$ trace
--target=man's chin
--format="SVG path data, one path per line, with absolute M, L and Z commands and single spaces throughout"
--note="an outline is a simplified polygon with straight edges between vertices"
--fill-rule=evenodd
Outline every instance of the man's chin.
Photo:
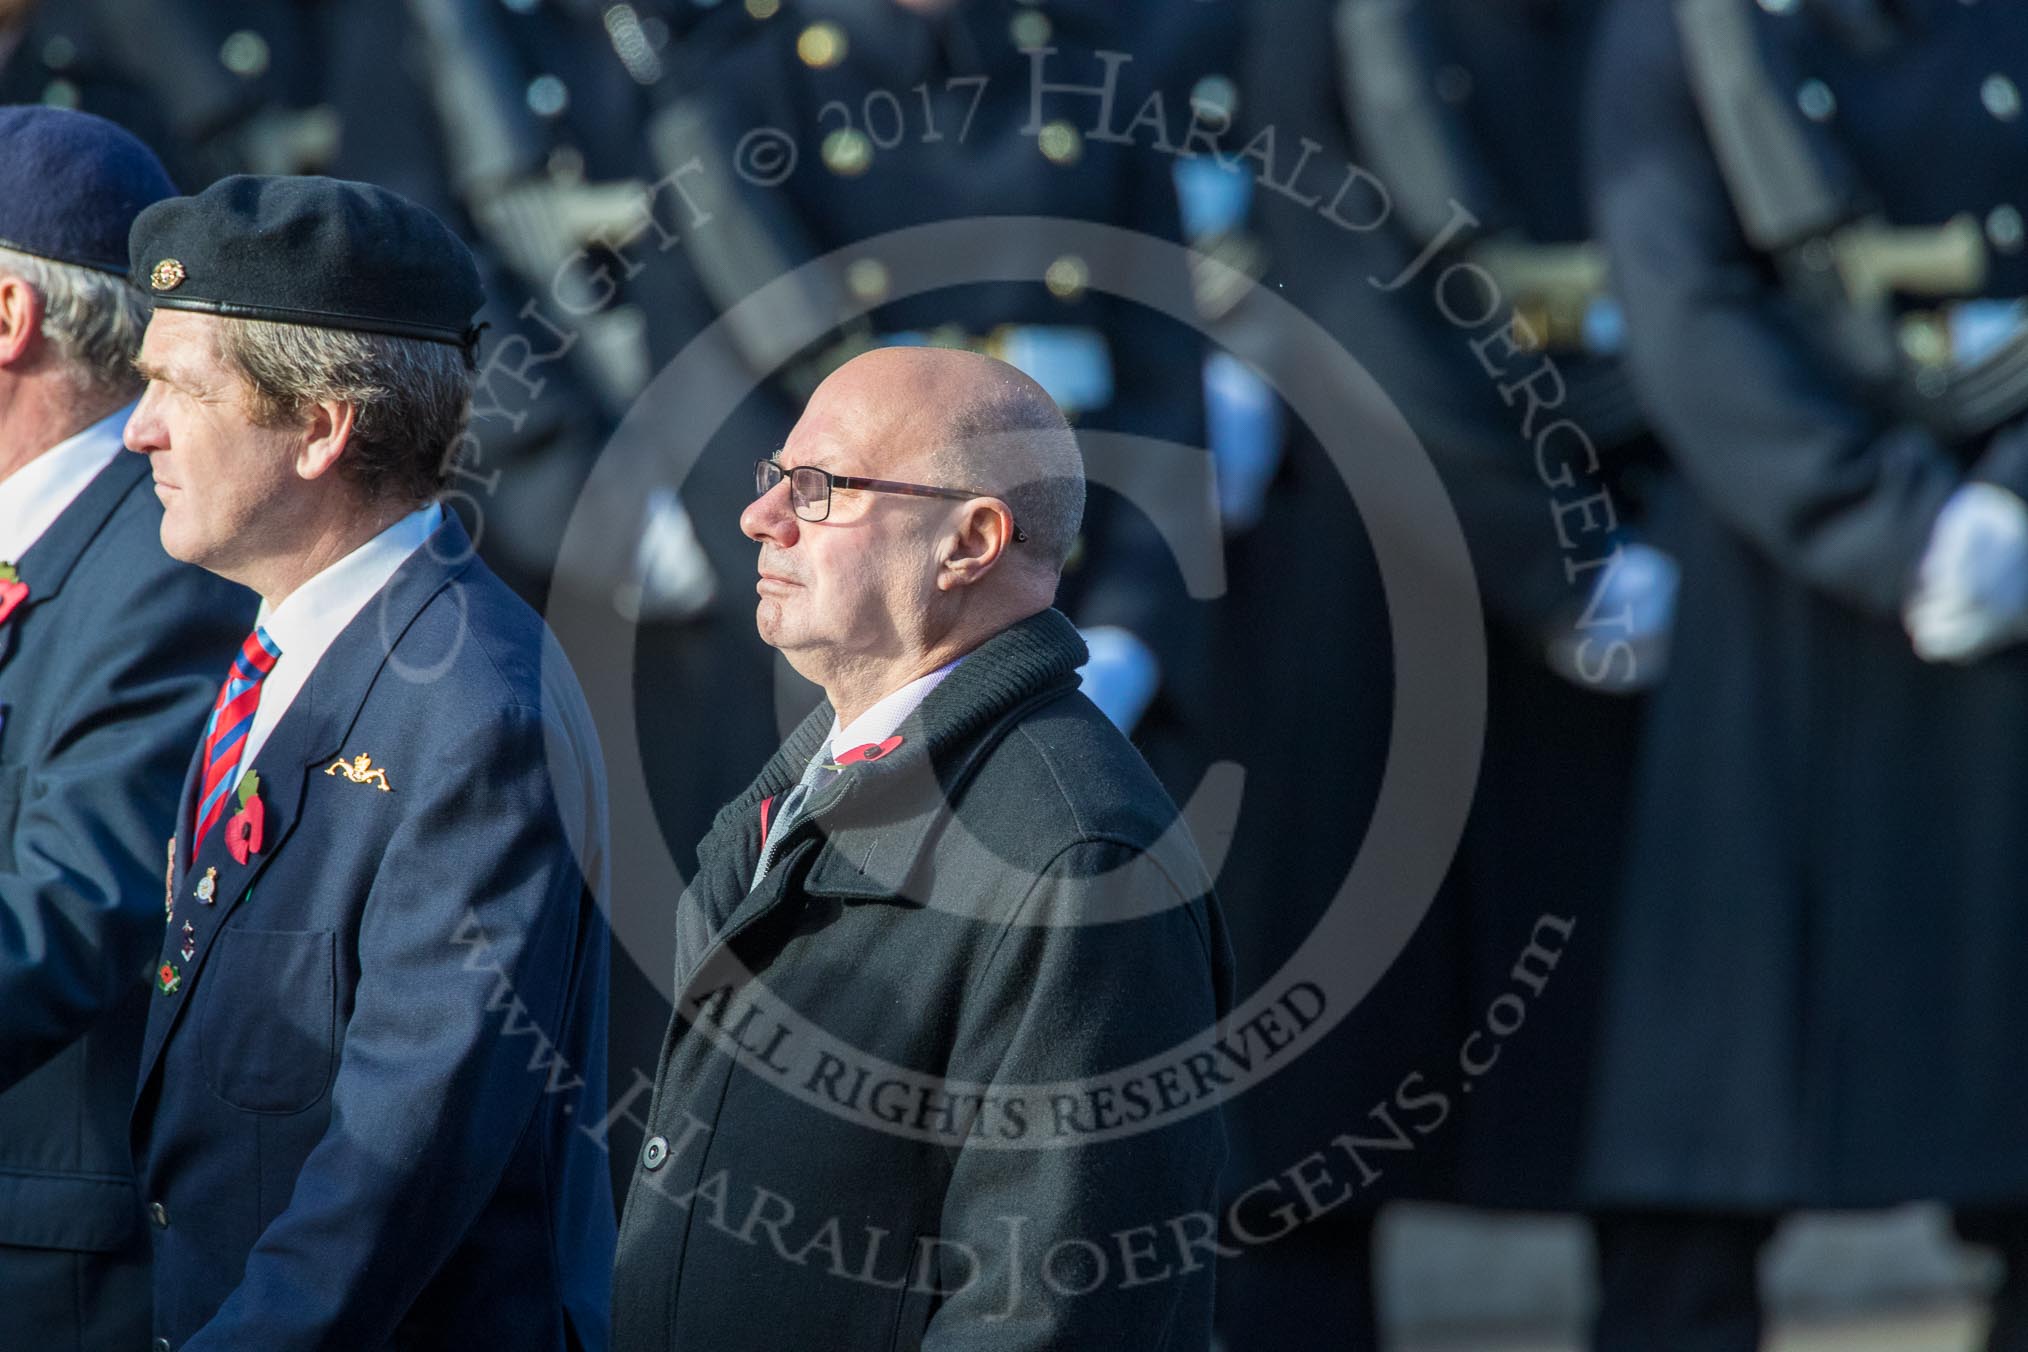
M 756 610 L 756 631 L 763 644 L 777 651 L 793 670 L 806 679 L 817 680 L 811 673 L 817 667 L 806 659 L 823 649 L 825 645 L 813 643 L 806 631 L 798 628 L 776 600 L 763 599 Z
M 160 539 L 164 552 L 171 558 L 179 562 L 217 572 L 210 564 L 215 561 L 216 551 L 206 548 L 200 539 L 194 538 L 194 533 L 182 528 L 174 516 L 165 515 L 160 533 Z
M 762 642 L 770 647 L 781 648 L 785 627 L 780 600 L 763 595 L 757 602 L 755 615 L 756 631 Z
M 170 518 L 165 515 L 160 532 L 160 542 L 165 553 L 174 560 L 188 564 L 194 564 L 199 561 L 193 556 L 194 552 L 183 538 L 183 533 L 175 527 Z

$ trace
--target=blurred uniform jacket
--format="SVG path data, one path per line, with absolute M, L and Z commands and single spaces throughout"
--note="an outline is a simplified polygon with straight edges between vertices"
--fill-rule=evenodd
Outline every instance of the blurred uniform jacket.
M 194 171 L 169 110 L 149 84 L 126 63 L 125 38 L 116 17 L 102 14 L 100 5 L 77 0 L 41 0 L 30 5 L 18 28 L 0 36 L 0 103 L 39 103 L 79 109 L 117 122 L 155 150 L 176 183 L 190 191 Z
M 188 755 L 256 604 L 251 593 L 164 555 L 159 540 L 161 514 L 144 457 L 120 452 L 16 564 L 30 595 L 0 626 L 0 1302 L 17 1345 L 95 1349 L 139 1346 L 147 1335 L 149 1296 L 146 1241 L 125 1137 L 148 994 L 147 972 L 160 929 L 161 826 L 173 812 Z
M 1042 1278 L 1042 1253 L 1071 1238 L 1097 1239 L 1197 1213 L 1208 1235 L 1225 1135 L 1212 1105 L 1110 1140 L 1078 1145 L 1075 1133 L 1149 1120 L 1154 1101 L 1125 1090 L 1094 1117 L 1073 1088 L 1068 1119 L 1044 1107 L 1033 1086 L 1063 1087 L 1156 1058 L 1210 1028 L 1229 1006 L 1229 957 L 1216 903 L 1177 810 L 1121 735 L 1076 688 L 1085 648 L 1066 618 L 1052 609 L 1020 622 L 980 644 L 902 724 L 892 754 L 841 770 L 784 829 L 767 875 L 753 887 L 766 817 L 829 736 L 834 712 L 821 704 L 718 820 L 677 916 L 680 1004 L 661 1051 L 649 1131 L 629 1192 L 614 1282 L 615 1346 L 628 1352 L 703 1347 L 729 1352 L 795 1347 L 924 1349 L 1205 1348 L 1211 1327 L 1211 1268 L 1202 1255 L 1168 1254 L 1135 1283 L 1112 1257 Z M 889 1068 L 949 1089 L 896 1085 Z
M 1490 253 L 1497 246 L 1562 257 L 1587 249 L 1580 99 L 1601 7 L 1597 0 L 1271 0 L 1252 9 L 1235 144 L 1256 147 L 1253 219 L 1264 251 L 1262 285 L 1298 306 L 1361 363 L 1421 442 L 1459 518 L 1475 575 L 1445 592 L 1444 623 L 1485 635 L 1488 704 L 1476 797 L 1448 877 L 1412 939 L 1373 991 L 1316 1049 L 1233 1105 L 1237 1189 L 1270 1176 L 1376 1111 L 1397 1120 L 1418 1146 L 1361 1191 L 1363 1202 L 1401 1194 L 1490 1205 L 1573 1206 L 1583 1085 L 1618 867 L 1618 837 L 1637 709 L 1630 699 L 1585 691 L 1546 665 L 1547 640 L 1576 621 L 1603 560 L 1640 524 L 1636 476 L 1652 451 L 1610 345 L 1586 339 L 1585 306 L 1610 311 L 1605 293 L 1558 299 L 1555 331 Z M 1389 608 L 1368 534 L 1388 530 L 1411 552 L 1422 533 L 1415 522 L 1368 522 L 1330 456 L 1385 444 L 1350 420 L 1292 430 L 1261 526 L 1229 543 L 1235 597 L 1220 627 L 1221 689 L 1234 693 L 1233 757 L 1258 768 L 1223 881 L 1244 992 L 1268 978 L 1312 929 L 1352 870 L 1387 762 L 1395 698 Z M 1571 924 L 1545 998 L 1482 1079 L 1463 1073 L 1459 1050 L 1490 1002 L 1516 987 L 1510 973 L 1548 915 Z M 1536 462 L 1533 434 L 1566 417 L 1598 448 L 1596 467 L 1563 445 Z M 1244 302 L 1233 325 L 1271 373 L 1288 349 L 1272 331 L 1251 332 Z M 1610 492 L 1612 529 L 1591 531 L 1556 510 Z M 1449 269 L 1489 269 L 1502 283 L 1495 307 L 1460 270 L 1440 295 L 1437 279 Z M 1538 347 L 1502 339 L 1520 315 L 1545 339 Z M 1517 391 L 1533 374 L 1541 409 Z M 1410 564 L 1448 577 L 1433 554 Z M 1303 707 L 1287 705 L 1293 672 Z
M 1684 565 L 1675 668 L 1653 706 L 1622 941 L 1615 953 L 1597 1119 L 1595 1181 L 1606 1202 L 1738 1209 L 1883 1204 L 1916 1197 L 2017 1202 L 2028 1186 L 2018 1127 L 2028 1113 L 2028 917 L 2020 887 L 2028 866 L 2028 654 L 2017 646 L 1961 670 L 1919 662 L 1897 617 L 1941 504 L 1968 477 L 2028 491 L 2020 408 L 1978 426 L 1938 426 L 1834 342 L 1850 315 L 1826 300 L 1824 253 L 1848 226 L 1938 227 L 1963 214 L 1957 235 L 1984 264 L 1970 297 L 2015 300 L 2028 293 L 2020 207 L 2028 197 L 2028 134 L 2018 91 L 2028 79 L 2028 9 L 1945 0 L 1784 5 L 1623 2 L 1606 28 L 1591 128 L 1598 213 L 1631 323 L 1633 369 L 1691 492 L 1677 547 Z M 1787 171 L 1750 181 L 1723 167 L 1726 119 L 1756 128 L 1753 144 L 1797 146 Z M 1825 182 L 1834 210 L 1784 223 L 1767 209 L 1807 175 Z M 1948 297 L 1896 301 L 1897 348 L 1912 355 Z

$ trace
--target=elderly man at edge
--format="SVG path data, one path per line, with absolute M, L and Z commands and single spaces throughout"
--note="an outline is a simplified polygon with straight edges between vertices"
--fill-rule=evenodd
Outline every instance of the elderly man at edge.
M 255 609 L 251 593 L 170 558 L 159 544 L 161 514 L 143 464 L 121 452 L 121 432 L 140 386 L 131 365 L 148 318 L 146 299 L 126 284 L 126 234 L 138 210 L 175 190 L 154 155 L 127 132 L 100 118 L 52 107 L 0 108 L 0 1298 L 10 1345 L 104 1352 L 144 1345 L 151 1313 L 147 1242 L 125 1132 L 148 998 L 148 964 L 159 938 L 164 829 L 217 681 Z

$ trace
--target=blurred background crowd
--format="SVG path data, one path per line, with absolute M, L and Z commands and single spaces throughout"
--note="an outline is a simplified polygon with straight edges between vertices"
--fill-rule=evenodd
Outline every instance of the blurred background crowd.
M 1093 507 L 1060 603 L 1093 646 L 1085 685 L 1184 803 L 1218 881 L 1248 994 L 1266 984 L 1335 905 L 1375 916 L 1343 961 L 1385 972 L 1322 1044 L 1230 1105 L 1232 1245 L 1219 1285 L 1227 1348 L 1359 1348 L 1451 1333 L 1466 1346 L 1753 1347 L 1757 1280 L 1775 1307 L 1962 1306 L 1941 1330 L 1837 1334 L 1828 1346 L 2028 1346 L 2028 1275 L 2028 830 L 2028 340 L 2025 336 L 2028 14 L 2010 0 L 0 0 L 0 101 L 83 107 L 142 135 L 189 193 L 229 173 L 324 173 L 391 186 L 452 221 L 481 259 L 489 294 L 478 403 L 452 497 L 492 564 L 539 607 L 625 626 L 632 668 L 585 678 L 632 709 L 620 730 L 646 771 L 639 814 L 618 803 L 612 1151 L 621 1185 L 669 1006 L 654 935 L 668 903 L 627 860 L 652 835 L 683 861 L 814 696 L 755 638 L 739 509 L 812 388 L 848 357 L 883 342 L 968 345 L 1028 369 L 1087 437 Z M 957 263 L 962 282 L 925 288 L 882 236 L 926 223 L 1023 217 L 1091 222 L 1172 247 Z M 1353 872 L 1384 793 L 1451 779 L 1475 786 L 1454 822 L 1435 791 L 1404 820 L 1448 861 L 1433 897 Z M 1462 695 L 1437 720 L 1471 732 L 1463 758 L 1403 730 L 1402 643 L 1431 625 Z M 1354 487 L 1403 446 L 1435 468 L 1449 506 L 1433 514 Z M 708 427 L 658 377 L 680 358 L 744 395 Z M 1866 1235 L 1777 1228 L 1800 1212 L 1912 1205 Z M 1397 1203 L 1579 1220 L 1495 1228 Z M 1126 265 L 1174 307 L 1129 302 L 1101 274 Z M 1319 379 L 1317 344 L 1351 356 L 1358 380 Z M 628 459 L 621 492 L 592 474 L 605 455 Z

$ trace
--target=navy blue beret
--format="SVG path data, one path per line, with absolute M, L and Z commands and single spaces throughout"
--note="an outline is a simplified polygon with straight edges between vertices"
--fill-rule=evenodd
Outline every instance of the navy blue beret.
M 239 176 L 224 178 L 198 194 L 160 202 L 143 211 L 133 225 L 129 250 L 132 277 L 160 309 L 196 310 L 220 315 L 433 340 L 471 349 L 477 335 L 472 322 L 484 299 L 476 262 L 466 245 L 434 214 L 394 192 L 369 184 L 319 177 Z
M 140 140 L 110 121 L 85 113 L 37 105 L 0 107 L 0 246 L 44 258 L 124 275 L 128 272 L 127 239 L 135 217 L 144 207 L 175 194 L 176 189 L 159 160 Z

